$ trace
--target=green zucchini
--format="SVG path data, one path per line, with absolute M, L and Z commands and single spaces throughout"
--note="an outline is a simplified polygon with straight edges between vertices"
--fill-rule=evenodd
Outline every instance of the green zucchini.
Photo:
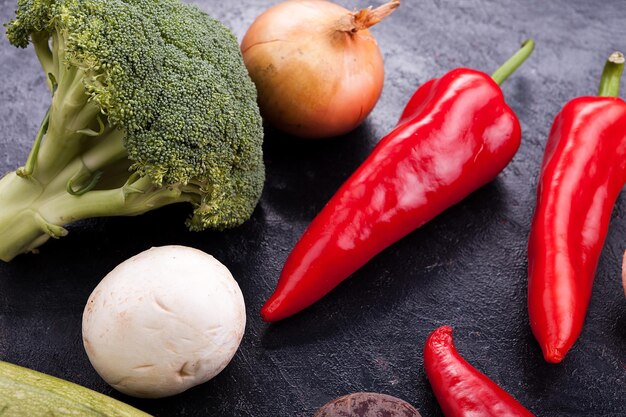
M 0 361 L 0 417 L 64 417 L 68 416 L 77 417 L 149 417 L 151 416 L 117 400 L 70 382 L 19 366 Z

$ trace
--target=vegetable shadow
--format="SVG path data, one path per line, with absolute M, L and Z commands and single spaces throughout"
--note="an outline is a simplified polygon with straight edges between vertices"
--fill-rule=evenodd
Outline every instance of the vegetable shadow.
M 309 222 L 316 215 L 342 184 L 368 156 L 380 137 L 376 137 L 373 127 L 367 118 L 358 128 L 342 136 L 326 139 L 302 139 L 290 136 L 266 125 L 266 138 L 264 144 L 264 157 L 266 165 L 266 182 L 262 199 L 264 206 L 268 207 L 274 215 L 288 222 Z

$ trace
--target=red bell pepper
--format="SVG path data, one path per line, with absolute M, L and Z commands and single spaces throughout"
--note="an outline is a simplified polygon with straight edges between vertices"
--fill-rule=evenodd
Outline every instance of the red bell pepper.
M 486 376 L 473 367 L 458 354 L 452 336 L 453 329 L 448 326 L 442 326 L 434 331 L 427 339 L 424 350 L 424 365 L 427 376 L 445 417 L 534 417 L 532 413 L 520 404 L 510 395 Z
M 369 157 L 343 185 L 309 226 L 286 261 L 275 292 L 260 311 L 266 321 L 277 321 L 301 311 L 321 298 L 384 249 L 495 178 L 510 161 L 519 147 L 521 134 L 518 119 L 505 102 L 499 85 L 532 53 L 534 42 L 529 39 L 520 50 L 490 77 L 484 73 L 466 68 L 455 69 L 438 79 L 428 81 L 417 90 L 406 106 L 395 129 L 380 141 Z
M 598 97 L 579 97 L 568 102 L 556 117 L 547 142 L 537 189 L 537 201 L 528 244 L 529 274 L 528 305 L 531 327 L 547 361 L 557 363 L 562 360 L 581 332 L 589 301 L 596 268 L 608 228 L 612 209 L 626 180 L 626 102 L 617 97 L 620 76 L 624 65 L 624 55 L 615 52 L 609 59 L 604 70 Z

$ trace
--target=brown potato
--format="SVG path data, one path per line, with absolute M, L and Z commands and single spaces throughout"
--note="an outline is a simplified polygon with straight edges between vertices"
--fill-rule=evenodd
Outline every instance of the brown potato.
M 406 402 L 397 398 L 384 394 L 360 392 L 347 395 L 336 399 L 328 403 L 318 410 L 314 417 L 422 417 L 416 409 Z

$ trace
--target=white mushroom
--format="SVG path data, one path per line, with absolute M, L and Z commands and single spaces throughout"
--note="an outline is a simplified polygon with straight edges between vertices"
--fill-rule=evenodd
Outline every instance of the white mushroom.
M 212 378 L 224 369 L 234 355 L 243 337 L 246 319 L 244 301 L 240 289 L 227 268 L 213 257 L 199 250 L 181 246 L 167 246 L 149 249 L 116 266 L 97 286 L 89 298 L 83 314 L 83 342 L 90 361 L 102 378 L 119 391 L 136 397 L 155 398 L 177 394 Z

